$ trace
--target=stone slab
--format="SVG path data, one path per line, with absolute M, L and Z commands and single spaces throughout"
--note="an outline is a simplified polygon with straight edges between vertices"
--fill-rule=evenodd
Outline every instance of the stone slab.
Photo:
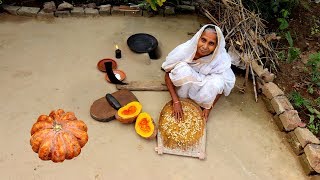
M 304 147 L 308 144 L 312 143 L 313 144 L 320 144 L 320 140 L 308 129 L 307 128 L 303 128 L 297 127 L 294 131 L 294 132 L 302 147 Z
M 273 118 L 273 119 L 275 123 L 278 127 L 280 131 L 285 131 L 284 127 L 278 115 L 274 115 Z
M 101 5 L 99 6 L 99 10 L 111 10 L 111 5 L 109 4 L 104 4 L 106 5 Z
M 191 5 L 192 2 L 190 1 L 181 1 L 181 4 L 186 5 Z
M 101 5 L 99 9 L 99 14 L 102 15 L 111 15 L 111 8 L 112 8 L 110 4 L 106 4 L 108 5 Z
M 73 5 L 67 2 L 63 1 L 62 3 L 58 5 L 57 10 L 60 11 L 64 11 L 68 10 L 68 11 L 73 9 L 75 7 Z
M 17 15 L 17 11 L 22 7 L 20 6 L 14 6 L 4 5 L 2 6 L 4 10 L 10 14 Z
M 50 13 L 54 13 L 56 10 L 56 6 L 54 1 L 49 1 L 51 2 L 45 2 L 43 5 L 43 10 L 42 8 L 43 12 Z
M 54 12 L 48 13 L 44 12 L 43 8 L 37 15 L 38 18 L 52 18 L 56 17 L 54 16 Z
M 296 155 L 301 155 L 304 151 L 303 152 L 304 148 L 301 145 L 298 139 L 294 133 L 295 132 L 290 132 L 286 134 L 286 137 L 288 142 Z
M 71 16 L 76 17 L 80 17 L 85 15 L 84 8 L 80 7 L 74 7 L 71 11 Z
M 272 82 L 268 82 L 270 83 L 265 83 L 263 87 L 262 88 L 262 92 L 267 98 L 271 100 L 272 99 L 277 96 L 285 95 L 284 94 L 284 93 L 277 85 Z
M 308 144 L 304 149 L 305 154 L 310 165 L 317 173 L 320 173 L 320 145 L 312 144 Z
M 187 5 L 178 5 L 177 8 L 179 11 L 186 12 L 195 12 L 195 6 Z
M 271 101 L 272 106 L 277 114 L 281 114 L 288 110 L 294 110 L 293 106 L 292 105 L 289 101 L 285 96 L 276 96 L 278 97 L 274 97 Z
M 142 16 L 142 10 L 138 10 L 140 11 L 131 11 L 133 12 L 129 11 L 125 11 L 124 14 L 125 12 L 125 16 L 132 16 L 137 17 Z
M 291 111 L 286 111 L 282 114 L 279 115 L 279 117 L 285 130 L 287 131 L 291 131 L 298 127 L 303 127 L 304 125 L 302 123 L 297 111 L 295 110 L 289 110 Z
M 164 15 L 175 15 L 175 8 L 170 6 L 165 6 L 164 11 Z
M 125 14 L 125 12 L 121 11 L 119 6 L 113 6 L 111 9 L 111 15 L 114 16 L 124 16 Z
M 164 17 L 165 16 L 164 13 L 164 9 L 161 8 L 160 10 L 159 8 L 157 12 L 155 12 L 147 10 L 143 10 L 142 12 L 142 16 L 146 17 L 150 17 L 159 16 Z
M 22 6 L 17 12 L 17 14 L 21 16 L 25 16 L 36 17 L 38 13 L 40 10 L 40 8 L 34 7 L 26 7 Z
M 307 176 L 308 175 L 312 175 L 316 174 L 315 170 L 312 168 L 305 154 L 302 154 L 302 155 L 298 157 L 298 158 L 303 169 Z
M 99 15 L 99 11 L 97 9 L 89 8 L 85 8 L 84 11 L 85 15 L 88 16 L 98 16 Z
M 111 10 L 99 10 L 99 14 L 102 15 L 106 15 L 104 16 L 108 15 L 107 16 L 111 15 Z
M 68 10 L 64 11 L 55 11 L 55 16 L 60 17 L 70 17 L 71 15 L 70 11 Z
M 276 114 L 275 110 L 273 108 L 270 100 L 264 95 L 262 95 L 261 98 L 263 101 L 269 113 L 270 112 L 272 114 Z

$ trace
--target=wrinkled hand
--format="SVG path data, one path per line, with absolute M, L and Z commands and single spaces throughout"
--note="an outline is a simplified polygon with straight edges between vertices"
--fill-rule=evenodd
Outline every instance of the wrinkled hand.
M 203 118 L 207 121 L 208 120 L 208 116 L 209 116 L 211 110 L 209 109 L 203 109 L 202 114 Z
M 175 118 L 177 122 L 182 121 L 183 121 L 183 112 L 181 102 L 175 102 L 177 103 L 173 103 L 173 115 Z

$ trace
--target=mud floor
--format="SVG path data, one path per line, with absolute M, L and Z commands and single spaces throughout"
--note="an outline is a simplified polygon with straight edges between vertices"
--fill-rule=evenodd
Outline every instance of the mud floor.
M 241 94 L 235 88 L 230 96 L 221 98 L 210 114 L 207 131 L 207 158 L 203 161 L 197 159 L 170 155 L 158 155 L 154 150 L 157 141 L 147 141 L 141 138 L 135 133 L 133 125 L 123 125 L 116 121 L 105 123 L 97 122 L 90 117 L 89 108 L 93 101 L 116 89 L 114 85 L 107 83 L 104 78 L 105 74 L 97 70 L 96 65 L 101 58 L 114 58 L 114 45 L 118 44 L 124 57 L 118 61 L 118 69 L 125 71 L 127 75 L 127 80 L 156 80 L 163 79 L 164 74 L 159 68 L 168 52 L 191 37 L 188 33 L 196 31 L 201 21 L 196 16 L 157 17 L 153 18 L 118 16 L 91 18 L 72 18 L 48 20 L 41 20 L 0 15 L 0 95 L 1 99 L 0 108 L 1 119 L 0 134 L 1 149 L 0 154 L 0 169 L 2 179 L 129 179 L 190 180 L 194 179 L 241 180 L 260 180 L 306 179 L 298 160 L 273 122 L 272 117 L 267 111 L 262 101 L 255 103 L 252 92 Z M 40 114 L 46 114 L 58 108 L 73 112 L 88 125 L 89 141 L 77 158 L 56 164 L 49 161 L 41 161 L 32 150 L 29 143 L 31 126 Z M 133 54 L 126 45 L 126 40 L 130 35 L 141 32 L 152 34 L 159 40 L 159 46 L 162 52 L 162 59 L 149 61 L 147 54 Z M 169 92 L 134 92 L 143 105 L 143 111 L 150 113 L 157 123 L 160 110 L 170 98 Z M 237 76 L 237 84 L 242 84 L 243 79 Z

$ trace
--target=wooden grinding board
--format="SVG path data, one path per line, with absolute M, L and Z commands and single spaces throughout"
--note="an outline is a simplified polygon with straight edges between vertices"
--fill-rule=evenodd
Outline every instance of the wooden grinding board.
M 196 103 L 191 100 L 187 99 L 180 99 L 184 112 L 184 121 L 175 124 L 174 118 L 172 115 L 172 101 L 168 102 L 163 108 L 160 114 L 159 121 L 159 125 L 157 139 L 158 145 L 155 150 L 160 154 L 168 154 L 179 155 L 183 156 L 196 157 L 200 159 L 205 159 L 206 137 L 206 121 L 202 117 L 202 111 L 200 107 Z M 169 134 L 169 131 L 174 132 Z M 193 136 L 190 135 L 194 132 Z M 187 131 L 183 130 L 187 128 Z M 176 137 L 174 141 L 174 136 Z
M 126 85 L 117 84 L 116 87 L 118 90 L 125 89 L 133 91 L 167 91 L 168 89 L 165 83 L 166 82 L 160 81 L 130 81 L 129 83 L 128 81 Z
M 94 101 L 90 108 L 90 114 L 92 118 L 98 121 L 105 122 L 111 121 L 111 120 L 115 119 L 115 115 L 117 112 L 117 110 L 112 107 L 107 101 L 105 97 L 103 97 L 99 99 L 95 101 Z M 121 106 L 123 106 L 133 101 L 138 101 L 138 100 L 134 94 L 131 91 L 127 90 L 120 90 L 110 94 L 119 102 Z

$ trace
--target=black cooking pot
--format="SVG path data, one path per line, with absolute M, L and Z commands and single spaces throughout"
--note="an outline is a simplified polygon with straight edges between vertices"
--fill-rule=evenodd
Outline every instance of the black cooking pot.
M 157 40 L 154 36 L 148 34 L 142 33 L 137 33 L 139 34 L 135 34 L 129 37 L 127 41 L 127 44 L 132 51 L 138 53 L 148 53 L 151 60 L 152 59 L 158 59 L 157 54 L 158 41 Z

